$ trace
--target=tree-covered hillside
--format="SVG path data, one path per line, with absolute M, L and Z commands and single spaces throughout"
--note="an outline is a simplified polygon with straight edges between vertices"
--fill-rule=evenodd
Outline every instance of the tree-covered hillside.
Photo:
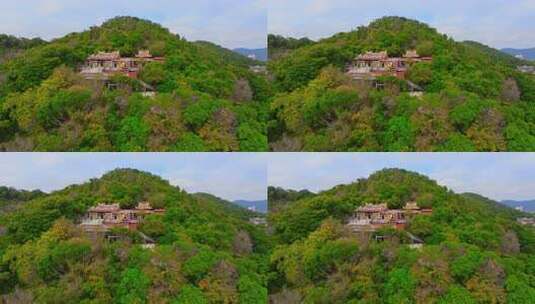
M 157 24 L 132 17 L 117 17 L 81 33 L 73 33 L 45 44 L 32 47 L 0 65 L 0 150 L 71 151 L 262 151 L 267 149 L 266 125 L 270 88 L 266 78 L 250 72 L 244 61 L 210 44 L 189 42 Z M 144 97 L 139 93 L 140 83 L 136 80 L 118 76 L 113 81 L 120 89 L 109 89 L 103 83 L 85 80 L 77 72 L 88 56 L 99 51 L 120 51 L 121 56 L 132 56 L 145 48 L 155 56 L 165 57 L 164 63 L 156 62 L 146 64 L 139 79 L 156 88 L 157 94 L 154 98 Z
M 241 65 L 246 68 L 250 66 L 256 65 L 260 65 L 265 64 L 260 61 L 252 59 L 243 55 L 232 50 L 227 49 L 211 42 L 205 41 L 197 41 L 194 43 L 211 50 L 227 62 L 232 62 L 232 63 Z
M 39 190 L 30 191 L 22 190 L 18 190 L 10 187 L 0 186 L 0 212 L 8 212 L 23 205 L 24 203 L 34 199 L 45 195 L 45 193 Z
M 269 212 L 277 212 L 288 206 L 292 203 L 301 199 L 311 197 L 315 194 L 307 190 L 302 190 L 298 191 L 292 190 L 288 190 L 278 187 L 268 186 L 268 208 Z
M 10 35 L 0 34 L 0 64 L 7 60 L 12 58 L 21 52 L 27 49 L 42 45 L 46 43 L 44 40 L 37 38 L 32 39 L 22 38 L 18 38 Z
M 527 215 L 475 194 L 456 194 L 422 175 L 398 169 L 386 169 L 347 185 L 341 185 L 312 197 L 299 200 L 278 212 L 270 213 L 270 222 L 278 245 L 271 256 L 270 296 L 273 303 L 516 303 L 530 303 L 535 297 L 535 228 L 518 225 L 515 218 Z M 400 208 L 413 200 L 421 207 L 432 208 L 432 215 L 417 215 L 409 220 L 406 230 L 385 229 L 365 235 L 352 232 L 345 224 L 356 207 L 369 203 L 387 203 L 390 208 Z M 425 244 L 419 249 L 409 247 L 410 234 L 424 240 Z M 373 235 L 389 236 L 385 241 L 375 241 Z
M 269 60 L 276 60 L 288 55 L 291 51 L 296 49 L 302 47 L 310 45 L 314 43 L 313 41 L 307 38 L 302 38 L 298 39 L 289 37 L 288 38 L 278 35 L 268 34 L 268 50 Z
M 271 149 L 278 151 L 522 151 L 535 151 L 535 77 L 519 72 L 516 66 L 519 60 L 479 44 L 456 42 L 423 23 L 399 17 L 386 17 L 346 33 L 340 33 L 312 44 L 299 47 L 284 57 L 270 62 L 269 67 L 274 79 L 274 86 L 277 93 L 271 105 L 271 117 L 268 125 Z M 421 96 L 411 96 L 408 92 L 409 87 L 407 81 L 386 77 L 378 79 L 384 86 L 380 90 L 368 84 L 352 80 L 345 72 L 346 66 L 359 54 L 369 51 L 387 51 L 390 56 L 400 56 L 410 49 L 416 49 L 420 55 L 433 57 L 432 62 L 421 62 L 413 65 L 408 69 L 407 80 L 423 88 L 425 93 Z
M 189 194 L 155 175 L 130 169 L 119 169 L 79 185 L 74 185 L 28 201 L 22 207 L 10 212 L 0 213 L 0 301 L 8 303 L 267 303 L 267 259 L 270 249 L 270 241 L 263 230 L 248 223 L 244 211 L 228 207 L 231 203 L 206 195 L 201 198 Z M 89 207 L 99 204 L 117 202 L 124 208 L 131 208 L 141 201 L 149 201 L 154 207 L 166 209 L 163 215 L 150 215 L 141 224 L 139 230 L 156 241 L 155 249 L 143 249 L 139 235 L 132 231 L 117 229 L 114 233 L 122 236 L 121 240 L 112 242 L 101 239 L 92 240 L 76 225 Z
M 533 64 L 528 61 L 518 58 L 506 53 L 475 41 L 464 41 L 463 43 L 464 45 L 478 49 L 486 54 L 496 61 L 506 63 L 512 66 L 528 65 Z

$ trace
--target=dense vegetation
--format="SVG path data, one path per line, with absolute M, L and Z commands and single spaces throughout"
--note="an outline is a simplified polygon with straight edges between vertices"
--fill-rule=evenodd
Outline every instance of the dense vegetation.
M 526 215 L 475 194 L 456 194 L 424 176 L 415 173 L 397 169 L 386 169 L 348 185 L 341 185 L 317 195 L 296 201 L 280 211 L 268 215 L 278 244 L 270 258 L 271 272 L 269 284 L 270 296 L 274 303 L 496 303 L 527 304 L 535 298 L 535 229 L 517 224 L 516 218 Z M 355 208 L 366 203 L 387 203 L 390 208 L 399 208 L 409 201 L 415 201 L 422 207 L 433 208 L 432 216 L 418 215 L 410 220 L 406 231 L 423 239 L 426 243 L 420 250 L 408 247 L 409 239 L 405 231 L 385 229 L 374 233 L 390 237 L 382 242 L 374 241 L 372 235 L 354 234 L 344 224 Z
M 194 43 L 205 48 L 210 49 L 214 52 L 214 55 L 220 56 L 224 61 L 228 62 L 232 62 L 236 64 L 240 64 L 246 68 L 250 66 L 256 65 L 260 65 L 265 64 L 260 61 L 252 59 L 234 51 L 227 49 L 208 41 L 197 41 Z
M 0 34 L 0 64 L 6 60 L 12 58 L 22 51 L 28 49 L 47 43 L 43 40 L 38 38 L 31 39 L 23 38 L 18 38 L 10 35 Z
M 11 210 L 19 207 L 25 203 L 36 198 L 43 196 L 45 193 L 41 191 L 37 190 L 32 191 L 20 190 L 15 189 L 10 187 L 0 186 L 0 212 L 7 212 Z
M 267 149 L 266 125 L 270 92 L 269 84 L 265 78 L 250 72 L 246 65 L 249 61 L 211 44 L 188 42 L 158 25 L 144 20 L 128 17 L 119 17 L 81 33 L 74 33 L 48 43 L 32 47 L 0 65 L 0 150 L 72 151 L 263 151 Z M 84 80 L 77 74 L 77 69 L 89 55 L 99 51 L 119 50 L 122 56 L 131 56 L 141 49 L 149 49 L 154 56 L 165 56 L 165 63 L 149 63 L 143 70 L 140 79 L 156 88 L 158 93 L 155 98 L 143 97 L 139 92 L 139 82 L 122 76 L 112 80 L 120 87 L 111 91 L 103 83 Z
M 307 190 L 296 191 L 294 190 L 287 190 L 279 187 L 275 187 L 269 186 L 268 189 L 268 199 L 269 203 L 268 207 L 270 212 L 277 212 L 281 210 L 292 203 L 301 199 L 311 197 L 315 194 Z
M 291 52 L 291 51 L 301 47 L 313 44 L 314 42 L 306 37 L 298 39 L 289 37 L 288 38 L 278 35 L 269 34 L 268 39 L 269 53 L 268 51 L 269 60 L 274 60 L 279 59 L 285 56 Z
M 269 68 L 274 78 L 274 88 L 278 93 L 271 104 L 271 117 L 268 126 L 269 141 L 272 149 L 278 151 L 524 151 L 535 151 L 535 78 L 531 75 L 519 73 L 516 68 L 517 63 L 530 64 L 476 43 L 458 43 L 420 22 L 397 17 L 386 17 L 375 21 L 366 27 L 362 26 L 351 32 L 340 33 L 318 42 L 299 47 L 284 57 L 270 62 Z M 415 49 L 423 56 L 433 56 L 433 61 L 414 64 L 409 68 L 407 79 L 425 89 L 424 96 L 410 96 L 406 81 L 385 77 L 378 81 L 384 84 L 384 89 L 376 89 L 367 83 L 355 82 L 344 73 L 345 67 L 358 54 L 368 51 L 387 51 L 392 56 L 399 56 L 409 49 Z
M 32 199 L 16 210 L 0 214 L 0 302 L 12 303 L 267 303 L 267 259 L 271 243 L 263 230 L 248 223 L 247 218 L 256 214 L 232 206 L 228 203 L 209 195 L 193 196 L 154 175 L 130 169 L 118 169 L 83 184 L 70 186 L 62 190 Z M 132 231 L 118 229 L 113 233 L 124 236 L 120 241 L 89 240 L 76 223 L 89 207 L 99 203 L 119 202 L 123 208 L 131 207 L 143 200 L 151 202 L 154 207 L 165 208 L 165 215 L 151 215 L 141 225 L 140 230 L 157 241 L 156 247 L 152 250 L 141 248 L 139 235 Z

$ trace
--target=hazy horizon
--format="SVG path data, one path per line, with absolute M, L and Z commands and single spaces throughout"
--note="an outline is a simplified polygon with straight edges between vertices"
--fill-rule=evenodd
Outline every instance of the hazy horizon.
M 49 192 L 60 190 L 70 185 L 83 183 L 118 168 L 131 168 L 152 173 L 191 193 L 202 192 L 212 194 L 229 201 L 242 200 L 267 200 L 267 181 L 265 156 L 252 153 L 101 153 L 6 153 L 0 156 L 0 186 L 12 187 L 21 190 L 39 190 Z
M 473 40 L 498 49 L 507 48 L 518 48 L 522 49 L 535 47 L 535 20 L 532 16 L 535 9 L 535 1 L 527 0 L 513 0 L 509 1 L 493 0 L 488 1 L 480 0 L 467 1 L 453 0 L 447 2 L 436 0 L 408 0 L 404 1 L 386 0 L 297 0 L 290 2 L 282 0 L 273 0 L 268 3 L 268 33 L 297 38 L 307 37 L 314 40 L 329 37 L 340 32 L 348 32 L 360 26 L 365 26 L 374 20 L 387 16 L 400 16 L 426 23 L 457 41 Z
M 351 183 L 360 178 L 367 178 L 372 173 L 387 168 L 398 168 L 416 172 L 428 177 L 458 193 L 470 192 L 479 194 L 497 201 L 508 200 L 535 200 L 535 153 L 432 153 L 327 153 L 323 154 L 305 153 L 278 153 L 270 158 L 270 166 L 268 170 L 268 185 L 293 190 L 309 190 L 315 193 L 330 189 L 337 185 Z
M 101 24 L 105 21 L 118 16 L 131 16 L 149 20 L 158 23 L 190 41 L 204 40 L 209 41 L 230 49 L 242 47 L 247 48 L 265 48 L 267 43 L 267 9 L 265 0 L 202 0 L 186 3 L 169 0 L 156 0 L 148 2 L 137 0 L 121 0 L 113 1 L 95 0 L 90 2 L 78 0 L 71 1 L 65 0 L 26 0 L 23 6 L 19 2 L 5 1 L 0 2 L 0 34 L 5 34 L 27 38 L 41 38 L 49 41 L 74 32 L 80 32 Z

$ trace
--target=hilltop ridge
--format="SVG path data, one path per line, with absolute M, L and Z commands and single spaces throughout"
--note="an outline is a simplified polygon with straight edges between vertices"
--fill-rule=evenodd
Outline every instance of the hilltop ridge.
M 189 42 L 165 28 L 150 21 L 132 17 L 117 17 L 79 33 L 73 33 L 44 44 L 39 44 L 21 51 L 0 65 L 0 150 L 9 151 L 239 151 L 261 151 L 267 149 L 267 134 L 262 117 L 267 110 L 267 100 L 271 93 L 266 77 L 250 71 L 248 59 L 212 44 Z M 122 72 L 101 81 L 96 77 L 89 79 L 79 73 L 80 66 L 89 66 L 90 55 L 106 52 L 120 56 L 125 60 L 111 58 L 104 65 L 130 65 L 137 62 L 134 57 L 147 52 L 160 60 L 145 60 L 142 69 L 134 74 Z M 151 94 L 143 94 L 148 87 Z
M 187 193 L 156 175 L 133 169 L 124 168 L 111 171 L 98 178 L 32 198 L 19 208 L 0 214 L 0 299 L 7 302 L 22 297 L 32 302 L 56 302 L 66 298 L 72 301 L 121 302 L 126 303 L 152 301 L 185 303 L 208 302 L 267 302 L 267 291 L 265 277 L 265 256 L 270 249 L 270 242 L 263 228 L 255 226 L 248 221 L 254 214 L 208 194 L 201 197 Z M 98 218 L 97 211 L 105 209 L 114 216 L 135 216 L 126 224 L 106 215 L 104 220 Z M 117 227 L 109 228 L 110 223 L 117 223 Z
M 527 303 L 535 294 L 535 287 L 530 281 L 535 275 L 531 267 L 535 250 L 535 228 L 516 221 L 527 214 L 500 205 L 496 202 L 476 194 L 457 194 L 420 173 L 392 168 L 381 170 L 350 184 L 340 185 L 311 197 L 302 198 L 268 216 L 279 245 L 271 256 L 271 266 L 276 273 L 270 284 L 271 300 L 291 298 L 304 302 L 314 299 L 334 303 L 373 302 L 386 303 L 476 303 L 480 302 Z M 388 216 L 403 214 L 395 226 L 384 224 Z M 356 213 L 359 217 L 370 215 L 371 219 L 354 218 Z M 405 211 L 423 208 L 426 212 Z
M 532 114 L 535 97 L 535 77 L 516 68 L 524 62 L 478 43 L 470 42 L 457 42 L 424 23 L 400 17 L 384 17 L 348 32 L 339 33 L 313 43 L 301 45 L 267 64 L 274 78 L 274 86 L 279 93 L 272 103 L 269 134 L 271 150 L 277 151 L 525 151 L 533 150 L 535 143 Z M 404 66 L 406 73 L 398 77 L 371 77 L 370 81 L 356 81 L 347 73 L 349 65 L 365 52 L 386 53 L 390 58 L 375 60 L 386 70 L 390 64 L 409 52 L 425 56 L 429 59 Z
M 516 57 L 516 56 L 520 57 L 525 60 L 531 60 L 531 61 L 535 60 L 535 48 L 520 49 L 512 48 L 505 48 L 501 50 L 501 51 Z

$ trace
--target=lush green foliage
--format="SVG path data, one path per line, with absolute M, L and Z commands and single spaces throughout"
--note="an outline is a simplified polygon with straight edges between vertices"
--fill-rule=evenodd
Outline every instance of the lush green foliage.
M 264 230 L 248 223 L 248 218 L 259 215 L 207 194 L 191 195 L 154 175 L 130 169 L 119 169 L 80 185 L 74 185 L 49 194 L 31 194 L 8 189 L 2 193 L 14 199 L 30 199 L 18 208 L 0 213 L 0 298 L 9 302 L 23 299 L 38 303 L 265 303 L 267 299 L 267 256 L 272 247 Z M 75 223 L 89 207 L 101 202 L 119 202 L 123 208 L 133 207 L 138 201 L 149 201 L 154 207 L 166 209 L 165 215 L 149 216 L 140 227 L 140 231 L 157 241 L 155 249 L 144 249 L 137 232 L 119 229 L 113 232 L 122 238 L 114 243 L 103 239 L 90 239 Z
M 41 39 L 37 38 L 32 39 L 22 38 L 18 38 L 10 35 L 0 34 L 0 63 L 1 63 L 8 59 L 12 58 L 22 51 L 31 48 L 41 45 L 47 43 Z
M 269 60 L 275 60 L 284 56 L 288 54 L 289 51 L 305 46 L 310 45 L 314 43 L 313 41 L 307 38 L 296 39 L 294 38 L 288 38 L 278 35 L 269 34 L 268 38 Z
M 130 17 L 118 17 L 82 33 L 74 33 L 46 44 L 32 44 L 12 58 L 0 64 L 0 150 L 19 151 L 169 151 L 267 151 L 267 133 L 266 126 L 270 85 L 264 76 L 251 73 L 248 68 L 249 60 L 232 52 L 208 43 L 191 43 L 152 22 Z M 136 80 L 120 77 L 112 78 L 118 89 L 112 89 L 99 82 L 85 80 L 75 72 L 88 56 L 94 52 L 117 50 L 124 56 L 132 56 L 140 49 L 149 49 L 153 55 L 165 57 L 165 63 L 148 63 L 141 72 L 140 80 L 157 88 L 156 98 L 143 97 L 140 92 L 142 84 Z
M 196 41 L 195 44 L 199 45 L 207 49 L 211 49 L 214 54 L 222 57 L 225 61 L 232 62 L 237 63 L 235 64 L 240 64 L 244 67 L 255 65 L 262 65 L 263 63 L 259 61 L 241 55 L 234 51 L 226 49 L 213 43 L 206 41 Z
M 306 196 L 293 202 L 285 207 L 270 213 L 269 217 L 278 245 L 271 256 L 270 294 L 273 299 L 292 299 L 291 303 L 530 303 L 535 291 L 535 231 L 532 227 L 522 226 L 516 222 L 516 218 L 527 215 L 474 194 L 456 194 L 422 175 L 398 169 L 386 169 L 348 185 L 341 185 L 313 196 Z M 405 231 L 401 230 L 384 229 L 373 233 L 354 233 L 344 224 L 355 208 L 367 203 L 386 203 L 392 208 L 401 208 L 408 201 L 415 201 L 420 206 L 433 208 L 431 216 L 419 215 L 411 218 Z M 421 249 L 411 248 L 407 231 L 421 238 L 426 242 Z M 387 240 L 380 242 L 374 240 L 373 235 L 387 236 Z M 279 196 L 285 190 L 276 190 Z
M 10 212 L 22 206 L 27 202 L 45 195 L 46 194 L 39 190 L 31 191 L 19 190 L 12 188 L 0 186 L 0 213 L 6 212 Z
M 269 68 L 274 78 L 274 87 L 278 92 L 271 105 L 271 116 L 268 126 L 269 142 L 272 150 L 280 151 L 535 151 L 535 77 L 517 71 L 517 65 L 527 63 L 487 47 L 474 43 L 458 43 L 422 23 L 398 17 L 386 17 L 347 33 L 341 33 L 315 43 L 299 45 L 288 54 L 269 63 Z M 366 51 L 387 51 L 390 56 L 399 56 L 409 49 L 416 49 L 423 55 L 433 56 L 432 62 L 416 63 L 409 67 L 406 79 L 424 88 L 424 96 L 411 96 L 406 82 L 387 78 L 377 80 L 385 86 L 376 88 L 365 82 L 354 81 L 344 73 L 345 68 L 357 55 Z
M 296 191 L 294 190 L 286 190 L 282 188 L 269 186 L 268 189 L 268 199 L 269 203 L 268 206 L 269 212 L 275 212 L 283 208 L 293 202 L 304 198 L 313 196 L 314 194 L 307 190 Z

